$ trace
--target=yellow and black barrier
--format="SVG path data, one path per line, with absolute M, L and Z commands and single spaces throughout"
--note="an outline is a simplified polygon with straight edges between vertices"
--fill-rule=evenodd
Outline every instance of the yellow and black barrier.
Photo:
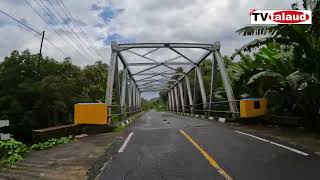
M 252 98 L 250 99 L 246 99 L 240 100 L 240 118 L 258 117 L 261 116 L 266 115 L 268 111 L 267 110 L 267 99 L 263 98 Z

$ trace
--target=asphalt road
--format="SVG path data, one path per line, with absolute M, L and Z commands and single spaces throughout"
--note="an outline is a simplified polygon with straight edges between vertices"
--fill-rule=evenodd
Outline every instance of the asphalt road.
M 120 152 L 114 155 L 104 168 L 98 179 L 119 180 L 184 180 L 193 179 L 197 180 L 226 179 L 241 179 L 248 180 L 252 179 L 267 180 L 284 180 L 288 179 L 292 180 L 299 179 L 307 180 L 314 179 L 320 179 L 320 158 L 310 153 L 297 151 L 280 143 L 278 144 L 237 132 L 233 129 L 221 123 L 176 115 L 172 113 L 160 113 L 153 111 L 146 113 L 136 121 L 134 125 L 129 128 L 130 138 L 127 137 L 122 146 Z

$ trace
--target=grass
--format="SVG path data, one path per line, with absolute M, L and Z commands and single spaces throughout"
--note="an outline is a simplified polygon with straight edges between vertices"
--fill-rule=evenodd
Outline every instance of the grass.
M 127 127 L 133 123 L 133 121 L 141 116 L 143 112 L 141 112 L 136 114 L 135 114 L 131 116 L 132 121 L 128 124 L 124 126 L 118 126 L 113 129 L 112 132 L 121 132 Z
M 32 150 L 36 151 L 43 150 L 47 150 L 57 146 L 61 144 L 65 144 L 69 143 L 73 141 L 73 136 L 68 136 L 70 137 L 52 138 L 48 139 L 47 141 L 38 143 L 33 145 L 29 147 L 21 142 L 12 139 L 5 141 L 0 141 L 0 168 L 3 167 L 14 167 L 17 161 L 23 160 L 24 155 L 29 151 Z M 133 123 L 132 120 L 130 123 L 125 126 L 120 126 L 116 127 L 111 131 L 114 132 L 121 132 L 127 127 Z M 142 115 L 142 112 L 136 114 L 131 116 L 131 119 L 134 120 L 138 118 Z
M 163 112 L 167 111 L 166 107 L 164 106 L 158 106 L 155 108 L 157 112 Z
M 35 150 L 36 151 L 41 150 L 45 150 L 50 149 L 60 144 L 66 144 L 72 142 L 73 138 L 72 136 L 68 136 L 70 137 L 52 138 L 47 141 L 34 144 L 30 147 L 27 146 L 27 145 L 12 138 L 9 140 L 4 141 L 0 141 L 0 168 L 5 167 L 14 167 L 17 162 L 23 160 L 24 155 L 31 150 Z
M 119 127 L 115 127 L 112 131 L 113 132 L 120 132 L 124 130 L 125 128 L 125 126 L 117 126 Z
M 60 144 L 65 144 L 70 143 L 73 139 L 73 137 L 71 136 L 68 137 L 55 138 L 51 138 L 47 140 L 48 141 L 38 143 L 31 146 L 31 149 L 36 151 L 41 150 L 45 150 L 50 149 Z
M 28 149 L 26 145 L 12 138 L 11 139 L 3 141 L 0 141 L 0 167 L 13 167 L 17 161 L 22 160 L 23 160 L 23 156 L 28 152 Z

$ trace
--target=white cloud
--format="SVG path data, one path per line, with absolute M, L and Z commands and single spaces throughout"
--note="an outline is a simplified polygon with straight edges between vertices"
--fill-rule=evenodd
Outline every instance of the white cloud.
M 251 40 L 246 37 L 240 37 L 234 32 L 239 28 L 249 24 L 248 10 L 252 8 L 261 9 L 288 9 L 293 1 L 289 0 L 277 1 L 279 0 L 244 0 L 240 1 L 236 0 L 174 0 L 164 0 L 160 1 L 156 0 L 110 0 L 106 1 L 102 0 L 62 0 L 75 18 L 85 24 L 81 27 L 86 33 L 94 44 L 104 55 L 103 61 L 108 62 L 110 55 L 110 47 L 103 42 L 109 35 L 116 34 L 122 36 L 126 40 L 133 40 L 137 42 L 191 42 L 212 43 L 216 41 L 221 41 L 221 52 L 225 55 L 231 55 L 235 48 Z M 30 25 L 41 31 L 46 29 L 46 36 L 52 41 L 68 55 L 72 57 L 74 63 L 81 65 L 92 63 L 97 59 L 86 59 L 81 56 L 67 44 L 44 23 L 23 0 L 1 0 L 0 5 L 0 9 L 5 11 L 21 20 L 22 18 Z M 38 52 L 39 49 L 40 37 L 16 25 L 16 23 L 0 14 L 0 32 L 1 36 L 0 47 L 0 59 L 7 55 L 14 49 L 23 50 L 28 48 L 33 52 Z M 115 16 L 108 22 L 104 22 L 99 15 L 106 7 L 116 10 L 123 10 L 121 13 Z M 63 58 L 60 52 L 47 43 L 44 46 L 43 54 L 59 59 Z M 92 10 L 93 5 L 103 9 Z M 36 1 L 32 1 L 32 5 L 37 7 Z

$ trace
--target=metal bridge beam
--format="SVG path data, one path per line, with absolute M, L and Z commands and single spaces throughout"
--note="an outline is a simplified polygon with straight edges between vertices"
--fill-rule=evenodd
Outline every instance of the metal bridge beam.
M 138 92 L 138 103 L 139 111 L 141 108 L 141 94 L 142 93 Z
M 127 63 L 128 66 L 148 66 L 161 65 L 161 63 Z M 169 65 L 194 65 L 194 63 L 186 62 L 167 62 L 162 64 Z
M 177 69 L 171 67 L 165 64 L 168 62 L 179 58 L 180 58 L 180 56 L 178 57 L 174 57 L 176 58 L 169 59 L 163 62 L 159 62 L 151 58 L 149 58 L 138 53 L 128 50 L 126 51 L 129 52 L 133 54 L 142 58 L 146 59 L 155 63 L 157 63 L 157 64 L 149 68 L 148 68 L 134 74 L 138 74 L 142 72 L 143 72 L 156 68 L 160 66 L 164 66 L 170 69 L 175 70 Z
M 188 76 L 185 76 L 186 83 L 187 89 L 188 98 L 190 107 L 190 111 L 193 112 L 193 103 L 192 94 L 191 90 L 190 83 Z
M 175 101 L 173 89 L 169 90 L 170 92 L 172 103 L 172 111 L 175 111 Z
M 116 69 L 117 53 L 117 48 L 118 46 L 116 42 L 112 42 L 111 45 L 112 52 L 111 56 L 110 65 L 108 73 L 107 85 L 106 92 L 105 103 L 108 105 L 112 105 L 112 96 L 114 84 L 115 73 Z
M 177 82 L 177 80 L 168 78 L 162 78 L 160 79 L 145 79 L 137 82 Z M 137 84 L 140 85 L 142 84 Z
M 155 73 L 147 73 L 135 74 L 132 76 L 151 76 L 156 75 L 154 76 L 168 75 L 185 75 L 182 73 L 157 73 L 153 72 Z
M 132 79 L 130 78 L 129 77 L 129 82 L 128 87 L 129 85 L 128 92 L 128 103 L 129 111 L 131 111 L 132 105 L 132 93 L 133 89 L 132 85 L 133 87 L 132 83 Z
M 181 101 L 181 105 L 183 113 L 185 112 L 184 96 L 182 85 L 182 83 L 180 82 L 178 83 L 180 95 Z
M 152 80 L 154 81 L 150 81 L 140 84 L 136 85 L 140 87 L 148 85 L 165 85 L 163 84 L 168 85 L 168 82 L 173 82 L 171 81 L 166 81 Z
M 175 85 L 174 90 L 175 98 L 176 102 L 177 112 L 179 112 L 180 105 L 178 95 L 177 85 L 176 87 Z
M 197 65 L 198 65 L 209 56 L 212 52 L 213 51 L 208 51 L 204 53 L 203 53 L 201 57 L 196 61 L 196 65 L 195 65 L 188 70 L 185 74 L 186 75 L 184 75 L 179 78 L 178 77 L 178 82 L 177 82 L 173 84 L 171 88 L 173 87 L 179 82 L 183 80 L 184 77 L 192 72 Z
M 119 53 L 119 47 L 117 47 L 117 48 L 116 52 L 117 50 L 117 55 L 120 60 L 124 66 L 128 67 L 126 60 L 124 59 L 121 53 L 120 51 Z M 132 72 L 131 74 L 130 68 L 126 69 L 128 70 L 128 74 L 131 78 L 132 76 Z M 132 78 L 133 83 L 136 85 L 136 83 L 135 79 Z
M 163 91 L 167 91 L 170 89 L 144 89 L 139 92 L 152 92 Z
M 151 76 L 140 79 L 136 80 L 136 82 L 144 81 L 145 80 L 149 80 L 149 79 L 160 75 L 156 74 L 155 75 L 151 75 Z
M 177 50 L 171 47 L 170 48 L 171 50 L 181 56 L 185 59 L 192 63 L 194 66 L 195 63 L 190 59 L 183 54 L 181 53 Z
M 211 62 L 211 70 L 212 68 L 211 75 L 211 82 L 210 87 L 209 106 L 209 110 L 211 110 L 213 106 L 212 101 L 213 103 L 214 97 L 214 92 L 215 82 L 217 74 L 217 62 L 214 56 L 214 52 L 213 51 Z M 209 113 L 210 115 L 210 112 Z
M 168 97 L 168 110 L 169 112 L 172 108 L 171 103 L 171 99 L 170 92 L 167 93 Z
M 207 105 L 207 101 L 205 89 L 204 85 L 203 80 L 202 74 L 200 69 L 197 65 L 195 68 L 196 68 L 196 72 L 198 79 L 200 89 L 201 95 L 202 100 L 204 109 L 206 109 Z
M 138 110 L 139 106 L 138 100 L 139 98 L 139 92 L 140 91 L 136 90 L 136 112 Z
M 126 103 L 125 104 L 126 99 L 127 85 L 127 67 L 125 67 L 123 71 L 122 77 L 122 81 L 121 96 L 121 113 L 124 113 L 126 108 L 125 109 Z
M 219 51 L 220 49 L 220 43 L 215 45 L 219 47 L 216 52 L 215 50 L 214 55 L 214 56 L 218 64 L 220 71 L 224 86 L 227 96 L 229 103 L 230 110 L 233 114 L 233 117 L 235 117 L 235 112 L 238 112 L 233 92 L 230 81 L 227 70 L 226 69 L 223 59 Z
M 125 50 L 133 48 L 166 48 L 170 47 L 175 48 L 199 48 L 208 49 L 212 49 L 212 44 L 207 44 L 189 43 L 131 43 L 129 44 L 119 44 L 119 49 L 121 50 Z
M 154 84 L 148 85 L 138 86 L 142 89 L 147 88 L 155 88 L 156 85 L 156 88 L 169 88 L 170 86 L 170 85 L 162 83 L 163 84 Z
M 136 89 L 137 88 L 133 87 L 133 91 L 132 96 L 133 96 L 132 99 L 132 107 L 133 111 L 135 111 L 136 105 Z
M 139 100 L 140 98 L 139 91 L 136 91 L 136 111 L 139 110 Z
M 136 85 L 140 88 L 141 86 L 150 85 L 148 84 L 153 85 L 169 84 L 167 83 L 171 82 L 176 82 L 174 81 L 167 80 L 169 81 L 162 80 L 162 81 L 155 80 L 151 81 L 147 81 L 144 83 Z
M 140 108 L 141 104 L 141 92 L 152 91 L 169 91 L 168 95 L 169 109 L 185 112 L 187 101 L 189 102 L 191 113 L 193 110 L 192 94 L 189 80 L 187 76 L 194 70 L 196 74 L 195 78 L 199 81 L 199 86 L 204 109 L 207 110 L 208 104 L 203 79 L 199 65 L 204 60 L 212 53 L 212 66 L 209 101 L 209 108 L 211 111 L 212 103 L 214 96 L 213 90 L 214 91 L 217 68 L 219 68 L 227 95 L 229 103 L 230 110 L 233 114 L 238 112 L 234 99 L 234 95 L 231 86 L 229 77 L 220 53 L 220 43 L 208 44 L 184 43 L 146 43 L 118 44 L 113 41 L 111 45 L 112 51 L 108 75 L 108 82 L 106 92 L 106 98 L 105 103 L 108 105 L 116 104 L 112 102 L 112 95 L 115 94 L 117 104 L 121 105 L 121 112 L 125 114 L 126 100 L 128 99 L 129 110 L 136 110 Z M 178 54 L 178 57 L 172 58 L 162 62 L 157 61 L 146 56 L 160 49 L 161 48 L 165 48 Z M 179 48 L 195 48 L 207 50 L 198 60 L 194 61 L 179 51 Z M 122 54 L 121 51 L 126 51 L 150 61 L 151 62 L 141 62 L 127 63 Z M 143 70 L 133 74 L 130 70 L 130 66 L 151 66 Z M 188 65 L 192 66 L 187 71 L 181 72 L 176 72 L 176 68 L 169 66 L 180 66 Z M 144 54 L 140 54 L 130 50 L 136 48 L 153 48 Z M 124 69 L 122 76 L 122 82 L 120 83 L 118 63 L 118 59 L 122 62 Z M 160 66 L 164 66 L 171 69 L 167 71 L 157 72 L 151 70 Z M 184 92 L 182 81 L 184 77 L 186 80 L 186 87 L 187 92 Z M 189 62 L 175 62 L 174 60 L 180 58 L 184 58 Z M 145 76 L 138 80 L 136 76 Z M 161 79 L 156 79 L 157 76 L 161 76 Z M 177 79 L 172 79 L 175 75 Z M 113 91 L 115 87 L 117 89 Z

